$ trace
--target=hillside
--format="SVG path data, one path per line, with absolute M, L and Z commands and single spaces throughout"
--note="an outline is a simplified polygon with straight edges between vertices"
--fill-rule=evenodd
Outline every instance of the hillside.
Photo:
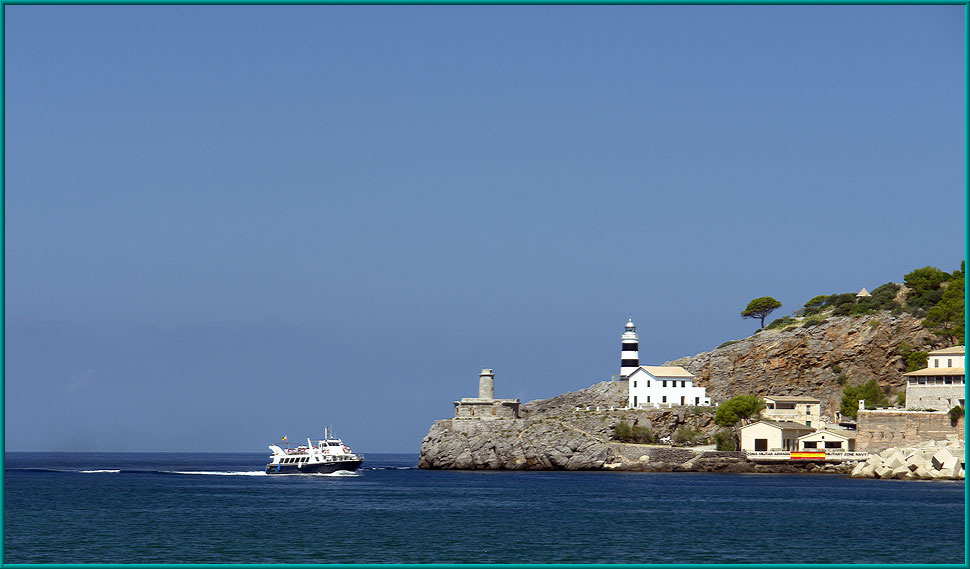
M 695 433 L 697 443 L 709 442 L 718 428 L 713 422 L 713 408 L 690 408 L 621 410 L 627 400 L 626 382 L 605 382 L 580 390 L 522 404 L 519 419 L 494 421 L 437 420 L 422 443 L 419 464 L 422 468 L 448 468 L 669 470 L 674 469 L 756 471 L 755 467 L 725 453 L 706 454 L 684 449 L 676 457 L 657 447 L 621 444 L 611 440 L 612 429 L 621 421 L 648 427 L 657 438 L 674 436 L 682 427 Z M 905 362 L 898 352 L 903 342 L 923 351 L 943 344 L 943 340 L 923 327 L 920 319 L 910 314 L 881 311 L 872 315 L 830 317 L 818 324 L 764 330 L 752 336 L 694 356 L 677 359 L 666 364 L 683 366 L 696 376 L 698 384 L 705 387 L 716 403 L 738 394 L 808 395 L 822 399 L 823 415 L 831 417 L 838 408 L 843 385 L 875 379 L 890 396 L 904 387 Z
M 819 325 L 783 329 L 766 329 L 749 337 L 711 351 L 677 359 L 663 364 L 682 366 L 697 377 L 697 383 L 706 388 L 713 401 L 720 402 L 739 394 L 805 395 L 820 398 L 824 414 L 831 415 L 838 409 L 843 385 L 847 383 L 858 384 L 874 378 L 889 395 L 905 388 L 906 363 L 900 353 L 900 347 L 904 342 L 923 351 L 946 345 L 942 339 L 922 326 L 921 319 L 907 313 L 895 315 L 888 311 L 881 311 L 871 315 L 830 317 Z

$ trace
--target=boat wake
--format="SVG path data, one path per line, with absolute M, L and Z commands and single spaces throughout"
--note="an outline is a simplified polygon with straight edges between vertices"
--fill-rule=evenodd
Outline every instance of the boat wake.
M 165 471 L 163 472 L 171 474 L 194 475 L 232 476 L 266 476 L 265 471 Z
M 316 476 L 333 477 L 358 477 L 361 475 L 359 473 L 345 470 L 340 470 L 330 473 L 314 473 L 310 475 Z
M 228 476 L 267 476 L 266 471 L 164 471 L 168 474 L 195 475 Z M 353 472 L 347 471 L 338 471 L 331 473 L 303 473 L 281 474 L 274 474 L 273 477 L 284 476 L 300 476 L 304 477 L 311 476 L 336 477 L 346 477 L 344 476 L 356 477 L 360 475 Z
M 6 472 L 16 471 L 23 472 L 53 473 L 62 474 L 144 474 L 167 475 L 198 475 L 221 476 L 267 476 L 266 472 L 261 470 L 251 471 L 188 471 L 125 469 L 60 469 L 38 468 L 4 468 Z M 360 477 L 359 473 L 341 470 L 331 473 L 308 473 L 276 474 L 272 477 L 287 476 L 305 477 L 310 476 L 335 477 Z

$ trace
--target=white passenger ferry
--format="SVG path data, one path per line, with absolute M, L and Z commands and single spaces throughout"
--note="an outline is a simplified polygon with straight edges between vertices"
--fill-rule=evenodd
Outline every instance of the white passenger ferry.
M 353 471 L 357 469 L 363 461 L 363 455 L 353 453 L 340 439 L 333 436 L 329 427 L 326 427 L 324 439 L 313 442 L 308 437 L 306 446 L 284 447 L 277 445 L 269 445 L 269 449 L 273 452 L 266 467 L 266 474 L 332 473 L 340 470 Z M 283 442 L 287 441 L 284 435 Z

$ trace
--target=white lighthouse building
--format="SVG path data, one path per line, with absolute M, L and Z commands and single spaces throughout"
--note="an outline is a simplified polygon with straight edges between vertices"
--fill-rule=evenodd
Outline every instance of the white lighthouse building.
M 621 376 L 628 381 L 629 408 L 711 405 L 711 400 L 706 395 L 706 388 L 694 385 L 694 376 L 681 366 L 640 366 L 638 354 L 639 336 L 631 317 L 625 325 L 625 330 L 621 338 Z

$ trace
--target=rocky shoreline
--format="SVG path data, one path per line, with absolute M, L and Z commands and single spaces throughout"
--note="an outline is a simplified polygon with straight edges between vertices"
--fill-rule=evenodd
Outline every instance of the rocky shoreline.
M 825 463 L 820 461 L 788 462 L 748 460 L 744 452 L 715 451 L 710 447 L 674 447 L 667 445 L 630 444 L 607 441 L 561 422 L 523 419 L 486 421 L 445 419 L 435 422 L 422 444 L 418 466 L 423 469 L 494 470 L 584 470 L 648 472 L 808 473 L 849 474 L 855 463 Z

